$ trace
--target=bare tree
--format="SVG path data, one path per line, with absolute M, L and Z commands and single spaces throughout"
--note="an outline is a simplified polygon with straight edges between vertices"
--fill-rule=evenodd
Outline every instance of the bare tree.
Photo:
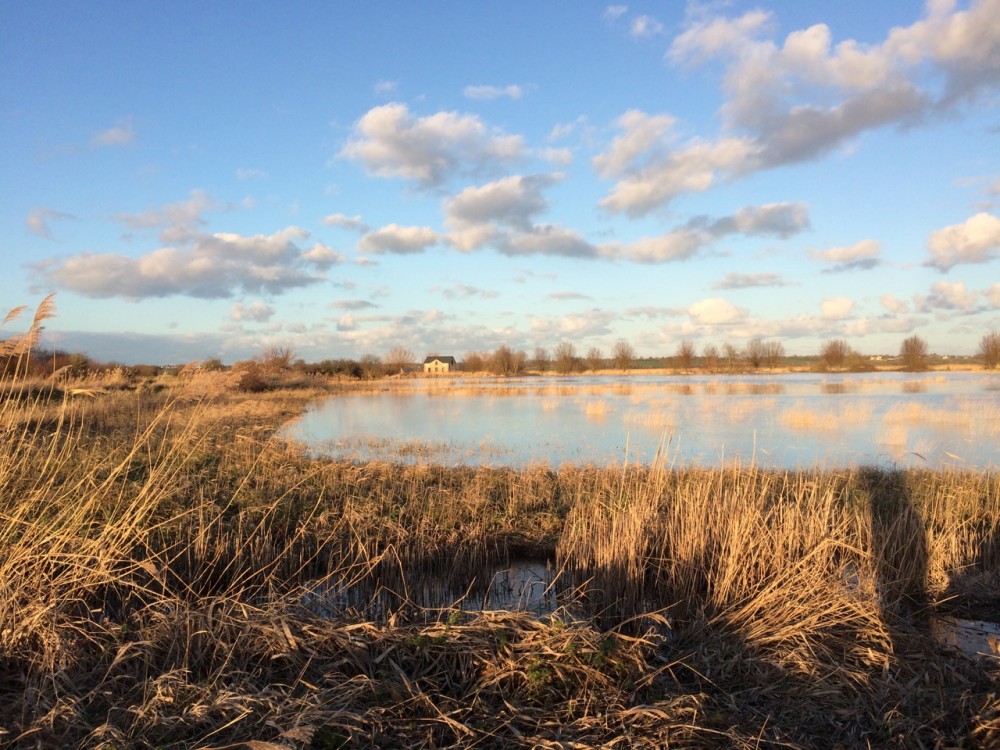
M 523 370 L 526 358 L 525 352 L 520 351 L 516 352 L 507 345 L 503 345 L 494 351 L 490 358 L 490 368 L 493 373 L 500 376 L 510 376 L 518 374 Z
M 264 350 L 257 360 L 262 368 L 271 372 L 279 372 L 287 370 L 290 366 L 295 356 L 293 349 L 291 347 L 271 346 Z
M 386 355 L 384 360 L 387 370 L 394 372 L 403 372 L 409 366 L 415 363 L 416 358 L 412 351 L 403 347 L 393 347 Z
M 470 351 L 465 354 L 462 367 L 465 371 L 474 373 L 484 371 L 484 357 L 480 352 L 474 351 Z
M 745 356 L 747 361 L 753 369 L 758 369 L 764 361 L 765 351 L 765 344 L 761 338 L 755 337 L 748 342 L 745 351 Z
M 726 367 L 728 372 L 735 372 L 741 369 L 741 364 L 742 356 L 740 350 L 732 344 L 727 342 L 722 346 L 723 357 L 726 362 Z
M 555 367 L 557 372 L 561 374 L 568 374 L 573 372 L 579 367 L 579 362 L 574 345 L 568 342 L 562 342 L 555 348 Z
M 381 376 L 383 371 L 381 358 L 377 355 L 371 354 L 364 354 L 359 361 L 363 377 L 367 379 L 372 379 Z
M 926 341 L 917 335 L 913 335 L 904 340 L 901 345 L 900 354 L 904 370 L 911 371 L 918 371 L 925 370 L 927 366 L 926 360 L 928 351 Z
M 717 371 L 719 364 L 719 352 L 717 347 L 713 344 L 707 344 L 703 349 L 703 353 L 704 367 L 710 371 Z
M 617 341 L 614 345 L 612 351 L 612 356 L 616 368 L 625 371 L 629 370 L 633 367 L 636 356 L 635 350 L 630 343 L 623 339 Z
M 693 342 L 689 340 L 682 340 L 678 345 L 676 351 L 676 358 L 678 363 L 682 369 L 687 370 L 691 369 L 695 360 L 696 352 L 695 346 Z
M 845 340 L 838 339 L 825 342 L 821 348 L 820 357 L 822 364 L 828 368 L 838 368 L 843 366 L 848 357 L 851 353 L 851 349 Z
M 603 367 L 604 361 L 603 353 L 600 348 L 595 346 L 589 349 L 587 355 L 587 363 L 589 369 L 595 371 L 600 369 Z
M 778 341 L 766 341 L 764 344 L 764 361 L 769 370 L 773 370 L 785 356 L 785 351 L 783 345 Z
M 548 370 L 551 362 L 551 357 L 547 349 L 543 347 L 536 347 L 534 354 L 534 363 L 537 370 L 544 372 Z
M 1000 332 L 992 331 L 983 336 L 980 342 L 979 349 L 979 353 L 983 360 L 985 368 L 992 369 L 996 367 L 1000 362 Z

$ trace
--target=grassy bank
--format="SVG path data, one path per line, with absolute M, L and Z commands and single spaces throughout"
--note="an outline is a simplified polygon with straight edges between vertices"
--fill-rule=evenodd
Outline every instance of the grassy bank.
M 75 384 L 76 390 L 0 386 L 0 742 L 16 747 L 574 747 L 600 745 L 663 747 L 988 747 L 1000 741 L 997 661 L 976 661 L 941 647 L 928 635 L 936 611 L 1000 620 L 1000 475 L 864 469 L 836 472 L 575 467 L 514 470 L 317 462 L 272 437 L 276 426 L 327 390 L 318 380 L 254 394 L 240 392 L 226 374 L 205 373 L 167 383 Z M 468 579 L 522 555 L 552 560 L 573 593 L 552 616 L 419 608 L 413 593 L 430 581 Z M 335 600 L 322 616 L 310 603 L 316 592 L 353 588 L 365 596 Z

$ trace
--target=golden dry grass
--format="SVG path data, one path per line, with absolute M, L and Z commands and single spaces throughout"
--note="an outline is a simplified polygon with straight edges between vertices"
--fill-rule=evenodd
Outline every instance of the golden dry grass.
M 768 471 L 752 466 L 720 470 L 653 467 L 497 469 L 316 461 L 273 438 L 278 426 L 323 391 L 298 388 L 248 396 L 216 377 L 157 388 L 132 386 L 80 398 L 40 390 L 23 399 L 17 380 L 0 381 L 0 741 L 13 747 L 317 747 L 994 747 L 1000 740 L 997 664 L 972 660 L 934 645 L 926 623 L 935 610 L 981 615 L 995 604 L 1000 578 L 1000 478 L 997 474 L 859 469 L 848 471 Z M 550 558 L 562 572 L 565 607 L 551 614 L 420 609 L 419 590 L 443 578 L 459 584 L 524 554 Z M 360 593 L 319 612 L 312 597 L 326 589 Z

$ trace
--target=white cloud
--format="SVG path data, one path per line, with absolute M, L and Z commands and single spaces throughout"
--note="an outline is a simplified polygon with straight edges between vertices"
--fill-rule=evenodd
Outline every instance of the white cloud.
M 521 99 L 523 95 L 523 90 L 521 86 L 514 84 L 500 87 L 488 85 L 474 85 L 466 86 L 463 90 L 463 95 L 469 99 L 485 101 L 506 97 L 515 100 Z
M 1000 309 L 1000 282 L 999 282 L 992 285 L 984 294 L 987 298 L 994 308 Z
M 617 19 L 628 12 L 628 6 L 624 5 L 611 5 L 606 8 L 603 14 L 605 18 L 612 21 Z
M 573 151 L 568 148 L 544 148 L 537 152 L 540 157 L 549 162 L 558 166 L 568 166 L 573 160 Z
M 630 26 L 630 35 L 638 38 L 654 36 L 663 32 L 664 26 L 660 21 L 653 17 L 648 15 L 641 15 L 633 19 Z
M 316 243 L 307 251 L 303 252 L 300 256 L 302 259 L 324 269 L 345 262 L 346 256 L 321 243 Z
M 832 297 L 821 300 L 821 314 L 823 319 L 828 320 L 842 320 L 850 317 L 854 309 L 855 304 L 854 300 L 846 297 Z
M 618 122 L 625 132 L 607 153 L 594 160 L 601 177 L 618 180 L 600 204 L 608 210 L 637 216 L 666 204 L 682 193 L 704 191 L 716 184 L 758 171 L 822 156 L 864 132 L 889 125 L 908 125 L 931 113 L 972 98 L 1000 82 L 1000 0 L 974 0 L 967 11 L 957 11 L 953 2 L 930 2 L 924 18 L 909 26 L 894 28 L 880 44 L 866 44 L 849 39 L 834 44 L 830 30 L 824 23 L 791 32 L 780 45 L 772 39 L 776 27 L 769 13 L 754 10 L 732 19 L 704 13 L 692 14 L 688 28 L 673 40 L 667 58 L 678 65 L 698 65 L 720 58 L 726 65 L 722 132 L 716 139 L 695 139 L 672 148 L 667 142 L 668 128 L 664 127 L 643 145 L 635 124 Z M 625 169 L 615 155 L 623 144 L 631 147 Z
M 917 297 L 917 305 L 923 311 L 928 312 L 936 309 L 949 310 L 970 311 L 974 309 L 979 295 L 974 291 L 969 291 L 963 281 L 958 281 L 951 283 L 942 280 L 931 285 L 930 294 L 925 297 Z
M 358 242 L 358 246 L 362 251 L 376 253 L 410 254 L 424 252 L 427 248 L 437 244 L 441 241 L 441 237 L 432 229 L 427 227 L 405 226 L 391 224 L 363 235 Z
M 268 174 L 266 171 L 252 168 L 238 168 L 235 173 L 237 179 L 245 181 L 250 180 L 267 178 Z
M 949 226 L 931 233 L 926 241 L 932 257 L 928 264 L 945 272 L 957 264 L 971 264 L 988 262 L 1000 256 L 1000 218 L 986 213 L 978 213 L 961 224 Z
M 750 274 L 730 272 L 723 279 L 712 286 L 713 289 L 738 289 L 764 287 L 780 287 L 792 285 L 779 273 L 758 273 Z
M 890 294 L 885 294 L 880 297 L 880 301 L 883 307 L 889 312 L 902 314 L 909 312 L 909 304 L 907 301 L 899 299 Z
M 375 93 L 381 96 L 387 96 L 393 94 L 398 89 L 398 84 L 396 81 L 384 80 L 379 80 L 374 84 L 373 89 Z
M 112 127 L 108 129 L 95 134 L 91 142 L 94 147 L 104 147 L 130 145 L 134 140 L 135 136 L 134 127 L 131 116 L 121 120 Z
M 840 246 L 822 250 L 811 251 L 810 256 L 816 260 L 831 263 L 847 263 L 858 260 L 876 257 L 881 247 L 880 242 L 873 240 L 863 240 L 850 246 Z
M 305 253 L 295 243 L 310 236 L 305 229 L 289 227 L 271 235 L 246 236 L 232 233 L 198 234 L 190 238 L 191 249 L 163 247 L 137 258 L 111 253 L 85 253 L 61 259 L 50 259 L 35 265 L 35 273 L 43 282 L 91 297 L 138 299 L 179 295 L 201 298 L 227 298 L 239 291 L 277 293 L 315 283 L 325 278 L 309 269 L 309 254 L 320 252 L 315 248 Z
M 53 238 L 49 222 L 57 220 L 77 219 L 72 214 L 48 208 L 41 207 L 33 209 L 26 215 L 25 223 L 28 229 L 35 235 L 48 239 Z
M 242 302 L 239 302 L 233 305 L 230 316 L 231 320 L 240 322 L 244 321 L 263 322 L 267 322 L 275 314 L 275 309 L 261 301 L 254 301 L 248 305 Z
M 477 116 L 443 111 L 426 117 L 414 117 L 404 104 L 393 103 L 371 109 L 355 125 L 353 138 L 346 143 L 340 153 L 343 157 L 360 161 L 368 172 L 379 177 L 409 179 L 425 187 L 435 187 L 456 174 L 476 174 L 490 171 L 518 160 L 525 152 L 522 138 L 489 129 Z
M 200 230 L 205 224 L 202 214 L 208 211 L 226 210 L 230 207 L 217 203 L 205 190 L 195 189 L 190 191 L 190 196 L 188 200 L 166 205 L 139 213 L 120 213 L 114 216 L 114 220 L 132 229 L 161 229 L 159 236 L 160 241 L 166 243 L 187 243 L 200 234 Z
M 362 219 L 361 215 L 349 216 L 339 213 L 326 216 L 322 221 L 325 225 L 363 233 L 367 232 L 370 228 Z
M 738 307 L 731 302 L 723 298 L 708 298 L 691 305 L 688 309 L 688 313 L 693 323 L 706 326 L 733 325 L 744 321 L 748 318 L 749 310 Z

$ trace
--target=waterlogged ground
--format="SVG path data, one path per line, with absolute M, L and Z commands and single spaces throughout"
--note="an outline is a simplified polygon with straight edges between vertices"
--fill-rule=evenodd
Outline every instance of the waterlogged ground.
M 460 379 L 416 379 L 329 398 L 286 427 L 284 436 L 308 445 L 317 453 L 343 458 L 523 467 L 534 464 L 651 462 L 658 456 L 673 464 L 710 466 L 740 462 L 778 468 L 884 465 L 979 469 L 1000 466 L 1000 376 L 982 372 L 926 373 L 807 374 L 707 376 L 651 375 Z

